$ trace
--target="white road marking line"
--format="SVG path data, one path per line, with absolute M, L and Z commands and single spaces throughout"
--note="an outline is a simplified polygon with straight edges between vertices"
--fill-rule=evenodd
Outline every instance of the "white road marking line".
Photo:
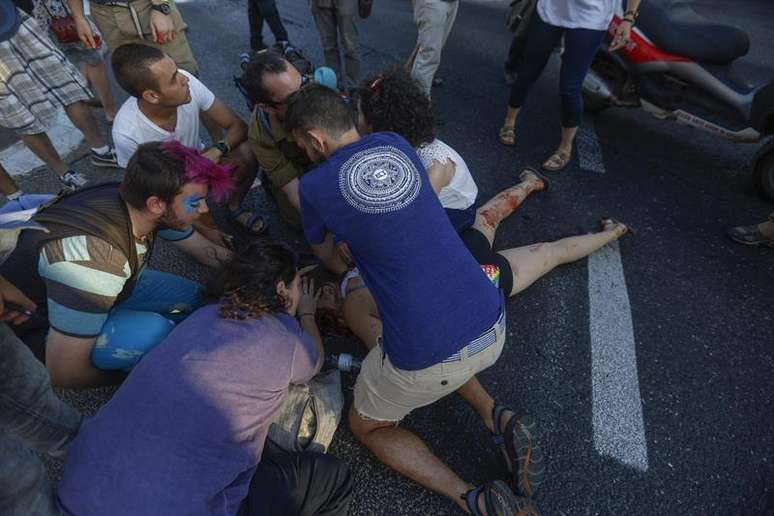
M 75 128 L 63 110 L 59 110 L 56 118 L 47 131 L 49 137 L 62 158 L 67 161 L 68 155 L 80 146 L 83 140 L 82 133 Z M 20 140 L 0 151 L 0 162 L 12 176 L 24 175 L 37 168 L 44 165 Z
M 626 465 L 641 471 L 648 471 L 648 459 L 638 375 L 633 327 L 630 305 L 618 243 L 614 242 L 588 257 L 588 269 L 592 371 L 593 431 L 595 449 L 602 455 L 611 457 Z
M 577 135 L 577 147 L 579 156 L 579 160 L 581 169 L 593 172 L 599 174 L 605 174 L 605 168 L 601 150 L 594 124 L 594 120 L 591 116 L 587 116 Z

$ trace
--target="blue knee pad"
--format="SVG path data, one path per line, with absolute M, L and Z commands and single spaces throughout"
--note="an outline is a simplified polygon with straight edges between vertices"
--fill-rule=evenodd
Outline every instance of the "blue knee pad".
M 112 313 L 106 321 L 91 353 L 91 361 L 96 368 L 104 370 L 129 370 L 136 365 L 143 356 L 157 345 L 171 332 L 175 323 L 158 314 L 151 312 L 120 309 Z
M 5 214 L 37 208 L 54 197 L 53 195 L 47 194 L 25 194 L 16 199 L 8 201 L 0 208 L 0 214 Z

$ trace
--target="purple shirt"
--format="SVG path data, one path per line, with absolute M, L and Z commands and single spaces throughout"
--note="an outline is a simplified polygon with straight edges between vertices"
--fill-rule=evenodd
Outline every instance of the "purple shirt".
M 79 516 L 94 515 L 235 515 L 247 493 L 254 470 L 260 459 L 269 425 L 286 397 L 289 384 L 305 384 L 311 379 L 318 356 L 315 344 L 293 317 L 286 314 L 262 317 L 256 320 L 235 321 L 219 318 L 216 305 L 209 305 L 193 313 L 141 361 L 111 400 L 92 418 L 85 422 L 69 449 L 57 498 L 65 513 Z

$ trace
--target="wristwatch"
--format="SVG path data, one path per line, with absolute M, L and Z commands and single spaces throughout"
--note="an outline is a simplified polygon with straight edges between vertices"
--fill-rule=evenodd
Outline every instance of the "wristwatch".
M 171 11 L 171 8 L 169 2 L 164 1 L 166 2 L 152 4 L 152 9 L 157 11 L 160 12 L 165 15 L 169 15 Z
M 223 157 L 227 155 L 231 152 L 231 148 L 229 144 L 224 140 L 221 140 L 214 144 L 213 147 L 220 151 Z
M 637 17 L 639 16 L 639 11 L 631 10 L 627 10 L 624 14 L 622 21 L 626 21 L 630 23 L 632 27 L 633 26 L 635 25 Z

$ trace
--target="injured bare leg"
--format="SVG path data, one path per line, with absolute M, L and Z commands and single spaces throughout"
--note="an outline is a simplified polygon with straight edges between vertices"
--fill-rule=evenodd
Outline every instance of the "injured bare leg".
M 526 169 L 520 173 L 520 183 L 499 193 L 478 209 L 473 227 L 482 233 L 492 246 L 496 231 L 501 221 L 511 215 L 522 203 L 530 193 L 546 189 L 544 181 L 530 170 Z
M 618 239 L 628 231 L 628 227 L 624 224 L 615 222 L 610 219 L 601 219 L 602 231 L 596 233 L 565 238 L 554 242 L 537 244 L 504 250 L 497 252 L 507 259 L 511 267 L 513 276 L 513 287 L 510 295 L 512 296 L 524 290 L 541 277 L 560 265 L 576 261 L 589 255 L 609 243 Z

